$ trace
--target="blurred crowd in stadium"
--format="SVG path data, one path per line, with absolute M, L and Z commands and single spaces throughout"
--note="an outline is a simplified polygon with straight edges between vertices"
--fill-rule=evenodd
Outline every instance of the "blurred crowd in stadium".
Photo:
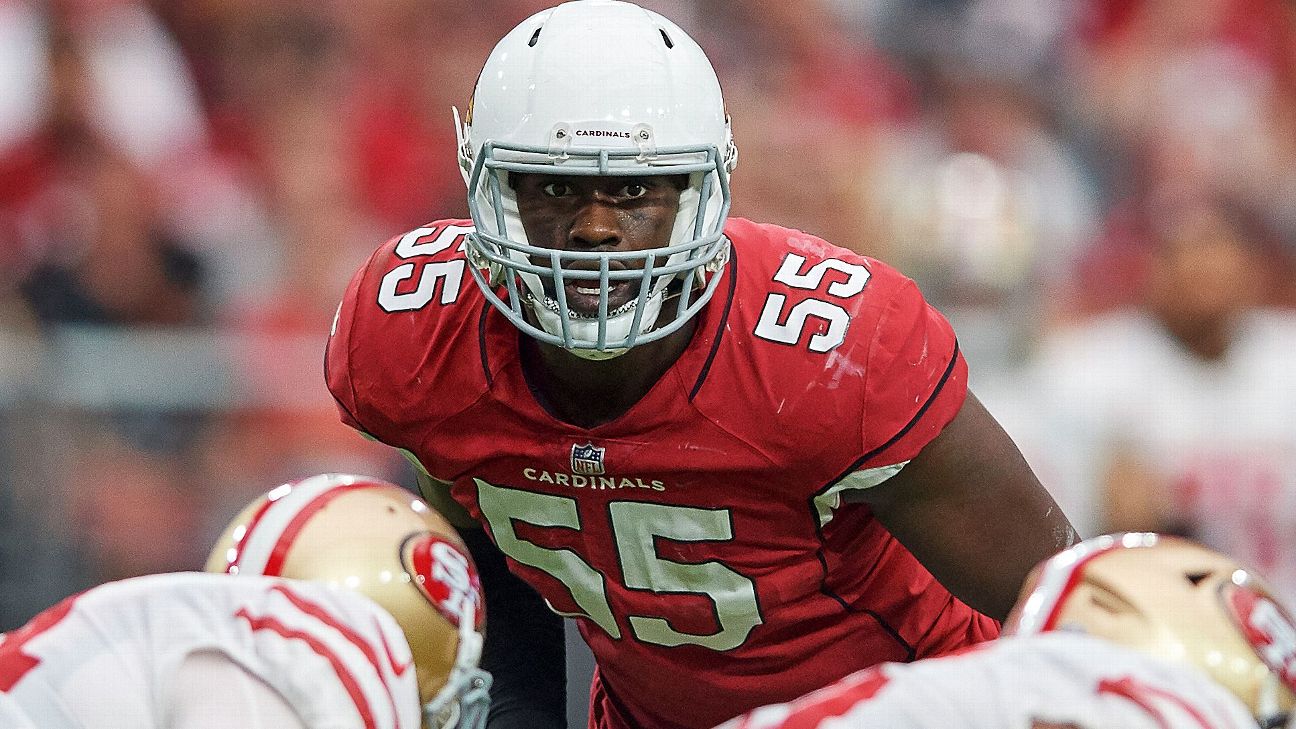
M 798 227 L 899 266 L 952 319 L 972 368 L 972 386 L 1009 431 L 1084 537 L 1122 527 L 1188 533 L 1257 567 L 1296 601 L 1296 305 L 1296 6 L 1283 0 L 658 0 L 644 3 L 687 27 L 718 66 L 740 151 L 733 214 Z M 456 164 L 450 105 L 463 106 L 493 41 L 548 0 L 43 0 L 0 0 L 0 631 L 74 590 L 129 575 L 200 567 L 207 548 L 235 508 L 276 482 L 331 469 L 408 482 L 401 458 L 340 425 L 320 372 L 324 339 L 347 277 L 379 242 L 433 218 L 468 213 Z M 1130 487 L 1106 489 L 1115 473 Z

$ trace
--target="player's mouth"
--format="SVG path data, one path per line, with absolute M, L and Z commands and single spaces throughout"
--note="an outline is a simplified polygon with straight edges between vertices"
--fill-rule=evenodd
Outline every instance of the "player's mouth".
M 598 318 L 601 289 L 597 281 L 587 280 L 566 281 L 564 289 L 567 307 L 571 318 Z M 638 281 L 609 281 L 607 313 L 611 316 L 632 310 L 637 302 Z M 550 308 L 557 311 L 557 302 L 550 299 Z

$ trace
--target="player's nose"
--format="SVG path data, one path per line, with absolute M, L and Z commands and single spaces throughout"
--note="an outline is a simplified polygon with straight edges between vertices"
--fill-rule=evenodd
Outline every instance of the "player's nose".
M 622 236 L 618 211 L 611 205 L 596 199 L 591 199 L 577 213 L 568 235 L 568 242 L 572 248 L 586 250 L 604 248 L 614 248 L 621 242 Z

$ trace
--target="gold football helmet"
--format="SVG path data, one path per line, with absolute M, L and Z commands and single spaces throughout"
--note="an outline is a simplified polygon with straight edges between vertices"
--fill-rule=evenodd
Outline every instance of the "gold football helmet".
M 1195 665 L 1242 700 L 1263 728 L 1286 726 L 1296 700 L 1296 629 L 1289 614 L 1261 579 L 1227 557 L 1189 540 L 1146 533 L 1104 535 L 1081 543 L 1041 563 L 1030 575 L 1004 629 L 1005 634 L 1025 635 L 1055 630 L 1078 630 L 1170 660 Z
M 402 628 L 412 651 L 426 725 L 439 728 L 482 729 L 489 705 L 490 675 L 478 667 L 483 642 L 484 608 L 478 576 L 464 543 L 451 525 L 418 497 L 396 485 L 361 476 L 324 474 L 281 485 L 256 499 L 232 520 L 210 554 L 206 571 L 234 574 L 261 574 L 321 582 L 361 592 L 387 610 Z

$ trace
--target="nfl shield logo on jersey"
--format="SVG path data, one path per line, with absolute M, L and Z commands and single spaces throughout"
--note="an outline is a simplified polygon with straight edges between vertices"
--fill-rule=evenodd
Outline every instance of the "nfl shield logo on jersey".
M 604 458 L 605 448 L 593 446 L 592 442 L 584 445 L 574 444 L 571 453 L 571 469 L 574 474 L 587 475 L 601 475 L 605 473 L 604 466 Z

